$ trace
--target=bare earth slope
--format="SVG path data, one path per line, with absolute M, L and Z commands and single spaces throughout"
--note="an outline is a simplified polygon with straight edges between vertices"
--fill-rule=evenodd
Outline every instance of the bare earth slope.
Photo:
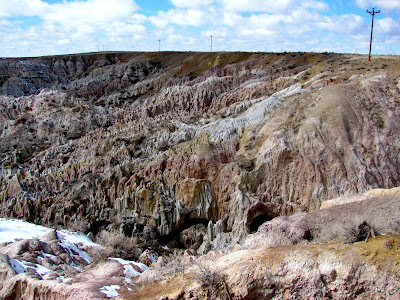
M 117 229 L 141 243 L 186 248 L 201 254 L 247 242 L 249 233 L 257 231 L 260 225 L 279 216 L 287 216 L 303 212 L 315 213 L 326 200 L 356 194 L 360 195 L 374 188 L 391 188 L 400 186 L 400 101 L 400 61 L 398 56 L 375 57 L 369 63 L 365 56 L 327 53 L 179 53 L 175 52 L 145 53 L 129 53 L 122 52 L 0 60 L 0 217 L 24 219 L 37 224 L 76 229 L 96 236 L 103 229 Z M 316 240 L 320 233 L 309 229 L 299 240 L 305 242 L 308 233 Z M 397 224 L 391 224 L 388 230 L 398 234 Z
M 0 61 L 3 94 L 0 106 L 1 189 L 0 194 L 1 216 L 21 218 L 45 225 L 75 226 L 95 234 L 101 228 L 110 224 L 121 225 L 128 236 L 135 226 L 137 236 L 143 236 L 143 228 L 160 238 L 175 236 L 192 225 L 220 221 L 219 228 L 238 237 L 256 229 L 259 224 L 276 216 L 315 210 L 326 200 L 351 193 L 360 193 L 373 188 L 391 188 L 399 185 L 399 135 L 400 131 L 399 78 L 399 62 L 397 57 L 376 57 L 373 62 L 366 61 L 364 56 L 292 53 L 282 54 L 227 53 L 111 53 Z M 30 82 L 28 91 L 13 82 L 18 79 Z

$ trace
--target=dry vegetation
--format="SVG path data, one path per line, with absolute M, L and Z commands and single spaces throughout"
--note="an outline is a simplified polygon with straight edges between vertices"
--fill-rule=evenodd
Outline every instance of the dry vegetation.
M 106 248 L 102 251 L 103 258 L 114 257 L 119 257 L 124 259 L 133 260 L 137 260 L 141 252 L 140 248 L 144 245 L 138 245 L 136 238 L 131 237 L 127 237 L 122 233 L 116 230 L 102 230 L 96 237 L 96 242 Z

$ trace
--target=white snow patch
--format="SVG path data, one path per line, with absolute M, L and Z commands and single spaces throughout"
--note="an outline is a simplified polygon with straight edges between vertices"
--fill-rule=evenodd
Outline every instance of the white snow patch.
M 21 273 L 25 273 L 26 271 L 25 265 L 20 261 L 16 259 L 10 258 L 9 257 L 9 262 L 13 270 L 19 274 Z
M 37 238 L 53 230 L 53 229 L 38 225 L 33 224 L 22 220 L 12 219 L 8 219 L 0 218 L 0 243 L 12 242 L 24 239 L 32 239 Z M 72 232 L 65 230 L 58 230 L 57 233 L 59 238 L 74 244 L 81 244 L 85 246 L 98 247 L 103 247 L 91 241 L 85 234 L 77 232 Z
M 81 249 L 76 245 L 68 240 L 62 238 L 60 243 L 59 244 L 68 252 L 71 257 L 73 257 L 74 253 L 76 253 L 82 258 L 89 264 L 94 260 L 85 252 L 85 251 Z
M 124 269 L 124 273 L 129 279 L 133 277 L 139 276 L 141 273 L 135 270 L 132 265 L 124 265 L 125 271 Z
M 95 243 L 86 235 L 82 233 L 78 232 L 72 232 L 65 230 L 61 230 L 59 231 L 58 232 L 58 236 L 63 239 L 67 240 L 72 243 L 77 244 L 81 244 L 85 246 L 99 247 L 100 245 Z
M 119 262 L 120 264 L 125 265 L 134 265 L 138 267 L 143 271 L 147 270 L 149 267 L 146 265 L 142 263 L 139 263 L 134 261 L 130 261 L 119 258 L 114 258 L 110 257 L 109 259 L 111 260 L 115 260 Z
M 36 272 L 38 274 L 42 276 L 49 273 L 53 273 L 53 271 L 41 265 L 37 264 L 36 265 L 35 263 L 36 267 L 32 267 Z
M 109 260 L 114 260 L 118 262 L 123 265 L 124 269 L 125 279 L 125 283 L 131 285 L 135 284 L 130 279 L 138 276 L 142 273 L 134 269 L 133 265 L 139 267 L 142 272 L 148 269 L 148 266 L 144 264 L 135 262 L 133 261 L 124 260 L 119 258 L 109 258 Z
M 12 242 L 23 239 L 31 239 L 36 238 L 45 234 L 53 230 L 46 227 L 33 224 L 26 222 L 22 220 L 8 220 L 0 217 L 0 243 Z
M 108 298 L 116 297 L 120 295 L 119 294 L 117 291 L 121 287 L 117 285 L 112 285 L 110 286 L 104 286 L 101 288 L 100 289 L 101 292 L 105 294 Z
M 147 256 L 150 260 L 152 263 L 156 263 L 157 261 L 158 256 L 156 254 L 152 253 L 148 253 Z
M 57 257 L 54 255 L 43 252 L 43 250 L 41 250 L 42 257 L 45 258 L 52 258 L 50 259 Z
M 17 259 L 9 258 L 9 262 L 13 270 L 18 273 L 18 274 L 27 272 L 27 268 L 32 268 L 35 272 L 41 276 L 42 276 L 49 273 L 53 273 L 53 271 L 41 265 L 19 260 Z
M 73 262 L 69 265 L 78 271 L 81 272 L 85 271 L 84 270 L 78 266 Z
M 43 226 L 32 224 L 22 220 L 0 218 L 0 243 L 14 242 L 20 240 L 37 238 L 44 235 L 53 230 Z M 103 248 L 103 247 L 91 241 L 86 235 L 82 233 L 70 232 L 66 230 L 58 230 L 57 235 L 60 240 L 60 245 L 69 253 L 71 257 L 75 254 L 79 255 L 83 259 L 89 264 L 94 260 L 82 248 L 82 246 L 95 247 Z M 47 257 L 52 258 L 52 255 L 42 252 L 43 257 Z
M 134 285 L 134 284 L 131 279 L 131 278 L 126 277 L 124 281 L 126 283 L 124 284 L 130 285 Z

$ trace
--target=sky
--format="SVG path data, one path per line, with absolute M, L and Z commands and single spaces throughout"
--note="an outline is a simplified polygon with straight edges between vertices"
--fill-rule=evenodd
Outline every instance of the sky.
M 365 11 L 374 9 L 382 11 L 375 16 L 372 54 L 400 54 L 400 0 L 194 0 L 0 0 L 0 57 L 19 57 L 107 51 L 210 51 L 212 46 L 212 51 L 240 51 L 281 52 L 285 51 L 359 53 L 368 53 L 372 16 Z

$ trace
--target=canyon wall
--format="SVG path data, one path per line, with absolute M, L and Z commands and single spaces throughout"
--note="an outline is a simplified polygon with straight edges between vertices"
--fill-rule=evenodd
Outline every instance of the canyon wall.
M 157 238 L 164 242 L 173 240 L 175 246 L 191 245 L 194 250 L 204 253 L 235 241 L 240 241 L 264 222 L 278 216 L 317 210 L 324 201 L 340 196 L 364 192 L 373 188 L 391 188 L 399 185 L 400 84 L 399 79 L 399 62 L 393 57 L 377 57 L 370 63 L 363 56 L 325 53 L 314 54 L 310 53 L 126 53 L 122 52 L 4 60 L 0 61 L 0 183 L 0 216 L 24 219 L 38 224 L 72 228 L 96 235 L 102 228 L 118 228 L 126 234 L 144 240 Z M 194 225 L 202 230 L 202 235 L 187 234 Z

